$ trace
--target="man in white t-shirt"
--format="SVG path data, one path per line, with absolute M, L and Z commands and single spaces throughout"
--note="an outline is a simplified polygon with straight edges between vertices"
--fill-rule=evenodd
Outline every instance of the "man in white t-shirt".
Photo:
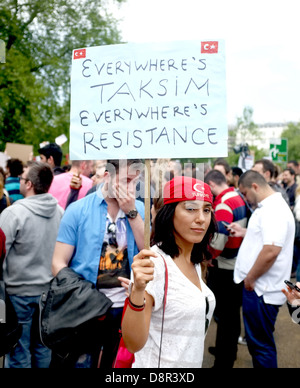
M 292 265 L 295 228 L 295 222 L 291 211 L 280 193 L 275 193 L 263 177 L 258 172 L 250 170 L 243 174 L 239 181 L 239 189 L 249 203 L 257 208 L 250 218 L 247 230 L 243 229 L 236 224 L 230 224 L 234 236 L 245 236 L 239 251 L 234 273 L 234 281 L 239 284 L 244 280 L 243 312 L 247 343 L 253 362 L 253 367 L 272 368 L 277 368 L 277 353 L 273 333 L 279 308 L 287 300 L 281 291 L 284 286 L 284 280 L 289 279 Z

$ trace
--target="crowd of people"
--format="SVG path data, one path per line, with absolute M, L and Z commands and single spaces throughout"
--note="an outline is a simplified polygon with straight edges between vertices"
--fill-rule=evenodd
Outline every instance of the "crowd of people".
M 179 160 L 157 159 L 151 166 L 151 246 L 145 249 L 145 178 L 144 167 L 141 160 L 128 160 L 72 161 L 71 165 L 62 167 L 62 151 L 55 143 L 39 149 L 40 160 L 23 164 L 19 159 L 9 159 L 5 170 L 0 168 L 0 242 L 5 286 L 23 330 L 18 343 L 5 358 L 5 368 L 111 368 L 117 355 L 121 327 L 125 346 L 134 356 L 133 367 L 200 368 L 203 360 L 205 336 L 211 319 L 215 319 L 217 326 L 215 346 L 208 350 L 215 356 L 214 368 L 232 368 L 237 357 L 238 343 L 241 336 L 241 308 L 243 313 L 245 339 L 255 368 L 277 368 L 276 346 L 273 334 L 279 309 L 286 301 L 295 322 L 300 304 L 300 244 L 297 238 L 297 224 L 300 220 L 300 167 L 296 161 L 290 161 L 282 172 L 268 159 L 256 160 L 251 170 L 245 172 L 238 167 L 229 165 L 226 159 L 216 159 L 212 165 L 187 163 L 183 167 Z M 111 301 L 111 307 L 101 321 L 101 331 L 93 345 L 82 351 L 75 348 L 64 359 L 41 342 L 39 324 L 41 294 L 49 289 L 50 281 L 67 267 L 85 280 L 90 282 Z M 286 286 L 284 281 L 295 277 L 298 284 Z

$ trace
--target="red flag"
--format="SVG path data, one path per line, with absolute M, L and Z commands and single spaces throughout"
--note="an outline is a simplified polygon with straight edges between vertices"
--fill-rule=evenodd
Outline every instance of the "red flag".
M 201 53 L 218 53 L 218 41 L 207 41 L 205 42 L 201 42 Z
M 86 49 L 77 49 L 79 50 L 74 50 L 74 59 L 86 58 Z

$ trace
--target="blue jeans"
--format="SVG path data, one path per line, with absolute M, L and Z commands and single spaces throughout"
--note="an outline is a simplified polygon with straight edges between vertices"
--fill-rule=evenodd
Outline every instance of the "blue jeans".
M 252 358 L 254 368 L 277 368 L 277 352 L 273 333 L 275 329 L 275 324 L 279 309 L 280 306 L 267 304 L 263 301 L 263 296 L 258 297 L 255 291 L 248 291 L 244 288 L 243 299 L 243 313 L 246 337 L 248 348 Z
M 39 304 L 40 296 L 27 297 L 15 296 L 10 295 L 11 301 L 15 309 L 19 322 L 22 326 L 22 335 L 17 345 L 5 359 L 5 368 L 48 368 L 51 360 L 51 350 L 43 346 L 40 340 L 39 329 Z

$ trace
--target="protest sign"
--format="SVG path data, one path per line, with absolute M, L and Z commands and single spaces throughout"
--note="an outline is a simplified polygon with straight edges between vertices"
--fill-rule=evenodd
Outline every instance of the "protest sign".
M 225 58 L 225 44 L 223 40 L 211 41 L 186 41 L 146 44 L 131 43 L 78 49 L 73 51 L 71 82 L 70 153 L 71 160 L 106 159 L 198 158 L 227 156 L 227 140 Z
M 15 143 L 6 143 L 5 154 L 12 158 L 16 158 L 20 160 L 25 164 L 29 161 L 33 159 L 33 147 L 32 145 L 28 145 Z

